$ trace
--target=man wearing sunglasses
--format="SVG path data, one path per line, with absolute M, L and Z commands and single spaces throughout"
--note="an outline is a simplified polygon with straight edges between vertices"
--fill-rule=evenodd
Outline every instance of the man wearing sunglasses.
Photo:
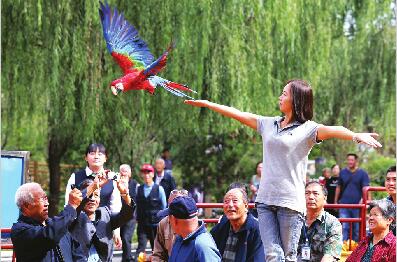
M 145 252 L 147 241 L 149 239 L 152 250 L 154 247 L 154 240 L 156 236 L 157 226 L 160 220 L 157 216 L 158 212 L 166 208 L 166 196 L 163 187 L 154 183 L 154 169 L 152 165 L 148 164 L 142 164 L 140 171 L 144 184 L 139 186 L 138 189 L 136 198 L 137 200 L 137 220 L 138 224 L 137 229 L 138 241 L 138 245 L 136 253 L 138 256 L 141 252 Z

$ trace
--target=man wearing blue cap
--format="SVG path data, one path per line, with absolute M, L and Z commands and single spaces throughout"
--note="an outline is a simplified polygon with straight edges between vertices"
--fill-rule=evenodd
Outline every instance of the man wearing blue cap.
M 170 256 L 169 262 L 198 261 L 202 262 L 209 261 L 221 261 L 221 256 L 211 235 L 207 231 L 203 222 L 198 221 L 196 204 L 193 198 L 186 196 L 181 196 L 174 199 L 169 206 L 169 208 L 159 212 L 157 216 L 169 216 L 169 220 L 172 228 L 177 235 Z

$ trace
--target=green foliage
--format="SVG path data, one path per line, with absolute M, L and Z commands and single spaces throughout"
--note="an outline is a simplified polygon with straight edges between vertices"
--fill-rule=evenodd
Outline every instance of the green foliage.
M 228 186 L 233 182 L 243 182 L 248 184 L 251 178 L 255 173 L 255 169 L 256 163 L 262 159 L 262 146 L 260 141 L 256 142 L 246 134 L 242 132 L 240 133 L 232 133 L 224 135 L 211 135 L 189 136 L 180 141 L 185 147 L 176 154 L 176 159 L 177 163 L 183 163 L 181 175 L 183 186 L 188 189 L 195 186 L 199 186 L 208 194 L 212 195 L 212 201 L 221 201 Z M 243 143 L 240 141 L 246 141 L 249 143 Z
M 171 54 L 167 69 L 160 75 L 176 82 L 185 83 L 198 92 L 195 97 L 210 100 L 262 115 L 278 115 L 277 98 L 286 80 L 293 78 L 303 78 L 311 83 L 315 92 L 315 121 L 331 125 L 343 125 L 357 131 L 375 131 L 381 134 L 381 141 L 384 147 L 378 152 L 385 156 L 394 156 L 396 135 L 395 78 L 395 28 L 391 23 L 396 15 L 390 8 L 391 1 L 312 1 L 296 0 L 266 1 L 232 0 L 228 1 L 190 0 L 172 1 L 151 0 L 147 1 L 109 1 L 110 5 L 124 12 L 125 16 L 138 30 L 156 58 L 164 51 L 172 40 L 176 40 L 176 48 Z M 217 199 L 228 184 L 237 179 L 247 180 L 254 172 L 253 167 L 262 154 L 259 136 L 238 123 L 204 109 L 191 108 L 163 90 L 158 89 L 153 97 L 142 91 L 126 93 L 114 98 L 109 89 L 109 82 L 121 76 L 121 71 L 107 52 L 98 15 L 99 2 L 95 0 L 57 1 L 17 1 L 3 0 L 2 5 L 2 53 L 1 139 L 3 148 L 9 150 L 30 150 L 34 159 L 54 160 L 83 165 L 82 155 L 87 144 L 94 141 L 103 142 L 110 151 L 108 165 L 115 169 L 122 163 L 129 162 L 136 170 L 142 162 L 153 162 L 164 145 L 171 145 L 175 156 L 175 164 L 180 167 L 181 175 L 187 183 L 204 183 L 207 192 L 212 191 Z M 358 150 L 354 144 L 343 141 L 327 141 L 312 151 L 311 157 L 324 156 L 341 164 L 346 152 Z M 222 151 L 205 155 L 205 150 L 222 143 Z M 350 14 L 354 18 L 347 36 L 344 28 Z
M 370 156 L 370 157 L 367 161 L 367 162 L 361 165 L 363 169 L 365 169 L 368 173 L 370 177 L 371 181 L 371 185 L 378 186 L 384 186 L 384 184 L 386 176 L 386 172 L 389 167 L 393 165 L 396 165 L 396 161 L 395 159 L 390 157 L 380 156 L 374 154 Z

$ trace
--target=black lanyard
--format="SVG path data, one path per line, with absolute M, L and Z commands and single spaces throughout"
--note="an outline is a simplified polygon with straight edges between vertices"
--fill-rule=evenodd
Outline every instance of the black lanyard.
M 305 223 L 303 227 L 304 232 L 304 236 L 305 240 L 307 243 L 311 243 L 311 240 L 314 234 L 317 233 L 317 229 L 315 227 L 309 236 L 308 232 L 309 230 L 309 229 Z M 326 235 L 326 212 L 324 215 L 324 219 L 320 219 L 322 220 L 318 222 L 322 223 L 320 225 L 320 227 L 323 222 L 324 224 L 324 231 Z M 316 219 L 311 225 L 311 226 L 316 227 L 316 224 L 315 224 L 318 220 Z
M 309 236 L 308 232 L 309 230 L 309 229 L 305 223 L 303 227 L 304 231 L 304 234 L 305 242 L 310 244 L 311 243 L 311 239 L 314 233 L 314 229 Z M 314 221 L 313 223 L 315 223 Z

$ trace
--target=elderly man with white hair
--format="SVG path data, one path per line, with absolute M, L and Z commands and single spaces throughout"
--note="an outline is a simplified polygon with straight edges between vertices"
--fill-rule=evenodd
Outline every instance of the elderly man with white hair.
M 38 183 L 26 183 L 19 187 L 15 195 L 15 201 L 20 211 L 20 215 L 17 222 L 13 224 L 11 231 L 11 237 L 17 261 L 20 262 L 27 261 L 31 262 L 38 261 L 86 261 L 78 242 L 74 241 L 68 232 L 69 225 L 74 221 L 77 216 L 76 210 L 82 200 L 82 194 L 78 189 L 74 189 L 70 192 L 67 204 L 62 212 L 57 216 L 53 218 L 48 218 L 48 208 L 49 204 L 46 194 Z
M 171 170 L 165 170 L 165 161 L 161 158 L 160 158 L 155 161 L 155 176 L 154 181 L 157 185 L 162 186 L 165 192 L 166 198 L 167 199 L 168 199 L 172 190 L 176 189 L 176 183 Z

